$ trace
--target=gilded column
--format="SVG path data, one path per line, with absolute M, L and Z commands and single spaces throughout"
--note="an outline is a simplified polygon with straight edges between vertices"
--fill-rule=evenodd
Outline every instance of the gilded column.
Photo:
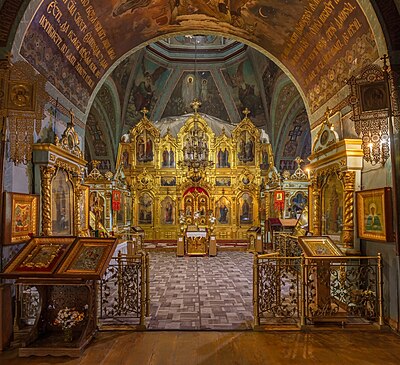
M 51 205 L 51 182 L 55 174 L 56 170 L 55 166 L 41 166 L 40 170 L 41 172 L 41 183 L 42 205 L 42 233 L 46 236 L 50 236 L 52 233 Z
M 317 236 L 321 235 L 321 227 L 320 223 L 321 209 L 321 199 L 320 194 L 319 177 L 316 173 L 312 179 L 312 185 L 313 207 L 313 215 L 312 219 L 313 219 L 312 225 L 313 229 L 313 235 Z
M 75 182 L 74 187 L 74 209 L 74 234 L 78 236 L 81 234 L 81 210 L 85 208 L 81 206 L 82 191 L 81 188 L 80 176 L 78 176 L 74 178 Z
M 267 221 L 269 217 L 270 219 L 271 213 L 271 194 L 269 191 L 265 193 L 265 217 Z
M 343 229 L 342 238 L 343 242 L 347 248 L 354 248 L 354 201 L 355 179 L 355 171 L 346 171 L 342 173 L 343 184 L 344 186 L 344 214 Z

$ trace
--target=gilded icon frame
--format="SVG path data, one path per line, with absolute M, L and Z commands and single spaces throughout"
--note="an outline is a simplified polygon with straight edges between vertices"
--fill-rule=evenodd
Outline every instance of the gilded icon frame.
M 391 189 L 390 187 L 384 187 L 384 188 L 365 190 L 356 192 L 357 220 L 357 232 L 359 238 L 368 240 L 386 242 L 393 242 L 392 210 Z
M 3 245 L 11 245 L 26 242 L 33 236 L 37 236 L 39 231 L 38 229 L 39 207 L 39 195 L 28 194 L 9 192 L 4 192 L 4 216 Z M 19 217 L 17 219 L 17 213 Z
M 26 276 L 41 277 L 46 277 L 53 276 L 59 266 L 60 263 L 68 253 L 72 245 L 74 244 L 76 237 L 71 237 L 52 236 L 50 237 L 34 237 L 23 247 L 17 255 L 5 268 L 3 274 L 6 277 L 17 277 L 22 275 Z
M 110 260 L 115 250 L 117 243 L 117 238 L 112 238 L 80 237 L 75 243 L 70 253 L 64 261 L 55 276 L 61 276 L 76 277 L 88 279 L 101 279 L 106 269 L 106 265 Z
M 329 236 L 301 236 L 297 238 L 300 245 L 305 253 L 307 257 L 321 257 L 321 256 L 325 257 L 344 256 L 344 253 L 340 250 Z

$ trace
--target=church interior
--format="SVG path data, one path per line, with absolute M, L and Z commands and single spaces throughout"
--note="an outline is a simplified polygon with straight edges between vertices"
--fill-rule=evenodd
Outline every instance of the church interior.
M 400 219 L 400 138 L 399 85 L 400 63 L 400 0 L 173 0 L 57 0 L 0 0 L 0 364 L 51 363 L 89 364 L 104 359 L 104 363 L 177 364 L 341 363 L 374 364 L 400 364 Z

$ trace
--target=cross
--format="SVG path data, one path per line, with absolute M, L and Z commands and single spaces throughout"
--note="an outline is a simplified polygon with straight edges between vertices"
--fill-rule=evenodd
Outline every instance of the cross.
M 248 118 L 248 114 L 252 113 L 251 112 L 247 107 L 241 112 L 245 115 L 245 118 Z
M 293 130 L 289 132 L 290 140 L 291 141 L 296 141 L 297 137 L 301 135 L 302 133 L 301 128 L 302 127 L 298 125 L 296 126 L 295 126 Z
M 297 163 L 298 167 L 299 168 L 300 168 L 300 164 L 305 161 L 299 157 L 301 156 L 297 156 L 295 160 L 293 160 Z
M 75 123 L 74 122 L 74 116 L 75 116 L 73 111 L 72 108 L 71 108 L 69 112 L 70 114 L 70 122 L 73 127 Z
M 96 160 L 92 160 L 92 165 L 93 169 L 97 169 L 100 164 L 100 161 Z
M 389 58 L 387 54 L 385 54 L 379 59 L 383 60 L 383 70 L 386 72 L 388 68 L 387 61 Z
M 147 118 L 147 115 L 146 115 L 149 111 L 146 107 L 142 107 L 144 108 L 140 111 L 143 115 L 143 118 Z
M 191 104 L 190 105 L 193 109 L 196 114 L 198 110 L 201 105 L 201 102 L 195 98 Z
M 326 121 L 329 121 L 330 114 L 331 110 L 330 111 L 329 107 L 327 107 L 325 114 Z

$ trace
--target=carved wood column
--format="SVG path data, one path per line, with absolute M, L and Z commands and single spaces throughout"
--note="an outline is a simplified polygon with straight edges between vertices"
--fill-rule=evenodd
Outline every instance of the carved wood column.
M 342 173 L 343 184 L 344 186 L 344 217 L 342 239 L 344 244 L 346 248 L 354 248 L 354 202 L 355 180 L 355 171 L 346 171 Z
M 51 182 L 55 174 L 56 170 L 55 166 L 40 166 L 41 178 L 41 184 L 42 206 L 42 233 L 47 236 L 50 236 L 52 233 L 51 207 Z

